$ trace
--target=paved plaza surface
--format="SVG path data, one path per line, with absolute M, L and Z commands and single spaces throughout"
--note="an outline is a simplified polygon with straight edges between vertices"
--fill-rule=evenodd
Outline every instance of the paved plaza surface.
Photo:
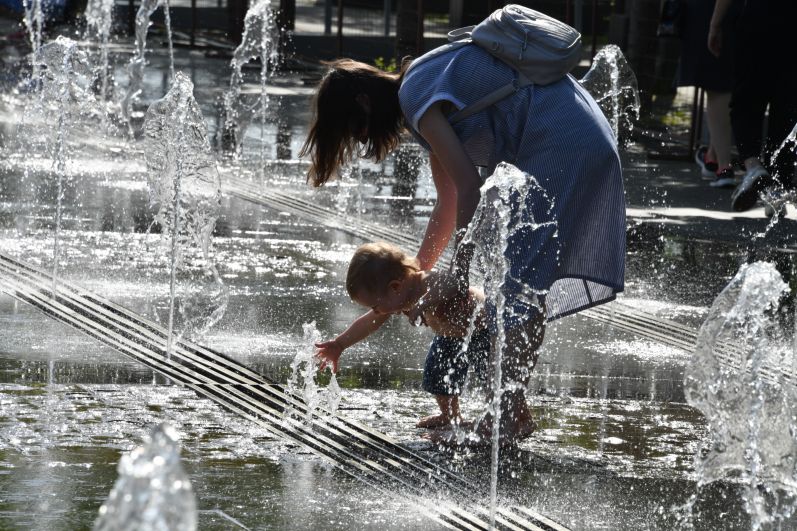
M 681 160 L 653 160 L 648 157 L 645 144 L 632 145 L 624 154 L 624 179 L 627 202 L 627 215 L 630 224 L 636 226 L 656 226 L 662 233 L 698 239 L 737 243 L 741 245 L 755 244 L 787 249 L 797 252 L 797 211 L 793 204 L 786 204 L 786 216 L 776 220 L 767 217 L 762 203 L 747 212 L 735 212 L 731 207 L 731 196 L 733 188 L 720 189 L 709 186 L 709 182 L 701 178 L 698 167 L 694 162 Z M 741 174 L 737 173 L 737 181 L 741 181 Z
M 784 258 L 793 278 L 797 240 L 797 209 L 788 204 L 785 217 L 769 219 L 761 205 L 742 214 L 731 210 L 731 189 L 710 188 L 691 159 L 661 159 L 662 143 L 674 142 L 667 134 L 655 139 L 640 129 L 622 153 L 627 204 L 628 241 L 626 293 L 609 315 L 579 315 L 553 322 L 532 384 L 535 413 L 540 419 L 540 431 L 520 448 L 505 479 L 508 494 L 577 529 L 676 529 L 672 508 L 686 503 L 693 490 L 693 456 L 707 429 L 700 413 L 685 403 L 683 377 L 694 335 L 714 299 L 745 260 Z M 372 488 L 328 470 L 306 455 L 177 386 L 164 386 L 151 370 L 3 295 L 0 301 L 0 362 L 4 397 L 0 449 L 17 461 L 0 479 L 0 491 L 13 492 L 11 509 L 0 509 L 0 527 L 49 528 L 69 517 L 76 528 L 92 520 L 115 480 L 119 454 L 141 438 L 142 426 L 165 415 L 185 430 L 185 459 L 201 501 L 200 520 L 209 529 L 228 529 L 232 517 L 253 528 L 336 529 L 430 529 L 411 506 L 374 504 Z M 231 297 L 223 321 L 204 338 L 208 345 L 254 370 L 286 382 L 291 361 L 307 344 L 299 325 L 310 321 L 327 338 L 360 314 L 341 286 L 346 264 L 360 238 L 252 198 L 227 196 L 215 244 Z M 67 262 L 58 273 L 142 315 L 163 315 L 169 283 L 166 261 L 158 261 L 156 235 L 146 232 L 152 217 L 141 148 L 125 136 L 109 138 L 93 125 L 74 161 L 88 167 L 65 202 L 68 224 L 59 243 Z M 398 194 L 389 175 L 358 181 L 356 176 L 319 191 L 303 184 L 307 161 L 296 161 L 309 124 L 314 85 L 322 71 L 321 65 L 295 60 L 268 79 L 269 114 L 263 137 L 256 119 L 251 124 L 248 166 L 223 158 L 224 177 L 266 176 L 266 186 L 291 195 L 306 210 L 351 216 L 353 227 L 375 220 L 394 231 L 422 229 L 434 192 L 427 173 L 421 177 L 412 213 L 401 220 L 390 207 Z M 417 418 L 434 410 L 432 398 L 418 388 L 430 336 L 395 319 L 382 334 L 352 350 L 340 375 L 344 414 L 392 436 L 410 448 L 439 457 L 414 428 Z M 18 164 L 0 176 L 1 221 L 0 250 L 34 263 L 49 264 L 53 245 L 48 218 L 56 193 L 40 198 L 47 208 L 28 201 L 28 189 L 46 190 L 52 171 L 29 172 L 24 152 L 13 153 Z M 218 103 L 230 86 L 230 50 L 178 47 L 174 69 L 190 75 L 210 134 L 221 123 Z M 14 90 L 21 78 L 19 44 L 0 43 L 0 72 L 4 99 L 0 101 L 0 147 L 12 146 L 20 128 L 10 107 L 22 100 Z M 726 484 L 713 485 L 702 501 L 709 519 L 704 529 L 749 529 L 740 496 Z M 154 26 L 148 40 L 147 73 L 138 114 L 169 89 L 169 64 L 162 33 Z M 120 38 L 112 48 L 118 97 L 127 86 L 127 64 L 133 52 L 129 37 Z M 260 99 L 259 68 L 249 65 L 241 92 L 247 104 Z M 267 172 L 255 152 L 280 145 L 279 135 L 287 136 L 288 153 L 266 160 Z M 490 471 L 475 459 L 463 463 L 485 485 Z M 651 340 L 662 324 L 677 332 Z M 45 491 L 51 506 L 31 505 Z M 29 179 L 42 179 L 41 187 L 16 186 Z M 633 331 L 606 323 L 634 323 Z M 0 36 L 14 28 L 0 24 Z

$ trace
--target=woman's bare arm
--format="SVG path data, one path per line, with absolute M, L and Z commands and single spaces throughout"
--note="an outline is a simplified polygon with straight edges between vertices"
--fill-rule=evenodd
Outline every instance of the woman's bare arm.
M 465 231 L 474 214 L 479 201 L 481 180 L 477 170 L 442 111 L 441 102 L 431 106 L 423 115 L 419 124 L 420 133 L 431 147 L 433 153 L 448 177 L 447 182 L 453 183 L 453 190 L 449 188 L 438 189 L 438 199 L 449 205 L 453 202 L 455 206 L 455 220 L 457 244 L 452 265 L 452 275 L 440 282 L 440 287 L 418 304 L 417 309 L 410 314 L 411 319 L 424 307 L 428 307 L 448 298 L 465 294 L 469 284 L 468 272 L 473 252 L 472 244 L 464 245 L 460 243 Z
M 478 203 L 480 194 L 481 179 L 475 166 L 465 151 L 456 134 L 441 110 L 441 104 L 437 103 L 431 106 L 421 118 L 419 125 L 420 133 L 430 145 L 433 153 L 449 178 L 450 182 L 454 185 L 456 209 L 456 229 L 460 230 L 466 227 L 472 218 Z M 438 190 L 438 200 L 443 193 L 450 194 L 449 190 Z
M 424 237 L 417 255 L 422 270 L 430 270 L 434 266 L 447 245 L 454 230 L 456 222 L 456 189 L 453 182 L 436 156 L 431 152 L 430 159 L 433 180 L 437 193 L 437 198 L 428 222 Z

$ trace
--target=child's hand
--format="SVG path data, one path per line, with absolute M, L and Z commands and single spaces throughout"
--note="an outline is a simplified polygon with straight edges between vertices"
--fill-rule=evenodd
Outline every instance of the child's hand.
M 338 361 L 344 349 L 337 340 L 333 340 L 329 341 L 317 343 L 315 345 L 317 349 L 315 356 L 319 364 L 319 370 L 323 371 L 328 366 L 330 366 L 333 373 L 337 373 L 338 367 Z

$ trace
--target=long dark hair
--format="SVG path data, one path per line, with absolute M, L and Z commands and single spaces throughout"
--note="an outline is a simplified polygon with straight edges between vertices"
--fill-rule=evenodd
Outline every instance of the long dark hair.
M 381 161 L 398 146 L 403 128 L 403 118 L 398 98 L 401 75 L 383 71 L 373 66 L 349 59 L 341 59 L 325 63 L 330 69 L 320 82 L 314 101 L 314 114 L 307 138 L 300 152 L 301 157 L 310 154 L 312 163 L 307 179 L 315 186 L 321 186 L 333 176 L 339 167 L 357 156 Z M 366 112 L 356 98 L 361 94 L 367 96 L 371 112 Z M 359 141 L 364 130 L 368 132 L 364 145 Z

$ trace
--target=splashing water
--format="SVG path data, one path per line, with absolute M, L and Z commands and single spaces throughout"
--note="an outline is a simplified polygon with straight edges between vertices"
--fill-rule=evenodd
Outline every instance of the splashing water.
M 771 164 L 774 166 L 776 163 L 779 156 L 783 150 L 788 148 L 790 144 L 793 152 L 797 151 L 797 125 L 796 123 L 791 131 L 776 150 L 773 153 L 771 159 Z
M 35 86 L 38 79 L 38 58 L 42 40 L 42 35 L 44 24 L 44 15 L 42 7 L 42 0 L 23 0 L 23 4 L 24 16 L 23 21 L 27 30 L 31 45 L 31 54 L 32 58 L 31 63 L 33 67 L 31 78 Z
M 174 54 L 173 37 L 171 27 L 171 19 L 170 0 L 163 0 L 164 18 L 164 22 L 167 35 L 167 40 L 169 59 L 169 63 L 170 81 L 173 81 L 175 77 L 174 58 Z
M 705 415 L 709 430 L 705 448 L 697 453 L 695 461 L 699 489 L 707 483 L 723 479 L 737 480 L 746 485 L 744 501 L 755 529 L 787 519 L 793 514 L 797 500 L 797 478 L 795 474 L 797 416 L 797 388 L 795 384 L 795 348 L 776 324 L 775 315 L 780 298 L 789 290 L 772 264 L 758 262 L 744 265 L 717 298 L 699 332 L 695 353 L 685 373 L 685 389 L 687 401 Z M 687 505 L 690 517 L 696 494 Z
M 787 203 L 797 204 L 797 192 L 793 189 L 785 189 L 780 186 L 769 186 L 760 193 L 760 199 L 765 205 L 765 211 L 770 210 L 771 217 L 766 227 L 760 232 L 753 234 L 752 241 L 762 239 L 767 236 L 772 229 L 779 223 L 781 217 L 785 216 Z M 777 165 L 778 157 L 791 145 L 792 153 L 797 154 L 797 123 L 792 130 L 773 153 L 770 160 L 770 166 L 777 169 Z M 794 168 L 793 166 L 789 175 L 781 175 L 776 171 L 773 176 L 781 181 L 787 188 L 792 179 Z
M 639 118 L 640 104 L 637 81 L 634 73 L 628 64 L 619 47 L 615 45 L 607 45 L 599 50 L 595 56 L 591 68 L 580 81 L 581 85 L 591 94 L 609 120 L 613 132 L 618 144 L 625 145 L 630 139 L 630 134 L 633 129 L 634 122 Z
M 334 373 L 332 373 L 328 387 L 324 390 L 317 384 L 317 364 L 315 358 L 315 344 L 321 341 L 321 335 L 314 322 L 302 324 L 303 332 L 303 340 L 291 364 L 291 374 L 287 383 L 287 390 L 289 394 L 301 396 L 307 408 L 306 420 L 309 420 L 313 411 L 322 408 L 333 413 L 337 410 L 340 402 L 341 392 Z
M 551 219 L 553 203 L 534 178 L 509 164 L 501 163 L 481 188 L 481 199 L 463 242 L 475 244 L 474 266 L 484 279 L 484 287 L 488 303 L 495 305 L 497 336 L 493 353 L 492 398 L 487 410 L 492 420 L 491 477 L 490 502 L 492 523 L 494 524 L 498 490 L 498 467 L 500 443 L 500 424 L 502 412 L 502 396 L 509 392 L 525 392 L 525 387 L 521 382 L 508 379 L 517 375 L 503 374 L 504 358 L 508 347 L 505 329 L 509 324 L 506 320 L 516 317 L 514 308 L 507 306 L 504 291 L 507 286 L 514 284 L 521 292 L 520 299 L 525 300 L 538 311 L 543 311 L 538 298 L 546 294 L 546 290 L 537 290 L 511 274 L 508 247 L 511 238 L 522 234 L 525 241 L 534 232 L 547 231 L 553 239 L 556 233 L 557 222 Z M 534 209 L 528 208 L 529 204 L 537 205 Z
M 52 168 L 56 178 L 56 203 L 52 274 L 53 280 L 53 294 L 57 293 L 57 278 L 60 255 L 60 237 L 64 187 L 67 177 L 67 166 L 68 156 L 66 147 L 71 125 L 77 121 L 78 116 L 92 107 L 93 96 L 90 92 L 91 73 L 85 53 L 79 50 L 76 41 L 60 36 L 56 40 L 43 45 L 39 51 L 39 60 L 41 91 L 37 102 L 25 112 L 31 113 L 26 136 L 32 145 L 41 137 L 45 138 L 45 145 L 52 158 Z M 53 113 L 57 116 L 56 125 L 53 131 L 49 121 Z
M 221 190 L 218 170 L 209 145 L 205 123 L 198 105 L 193 96 L 193 84 L 187 76 L 178 71 L 172 87 L 163 99 L 156 101 L 148 108 L 144 122 L 145 150 L 148 172 L 151 203 L 159 209 L 154 220 L 169 237 L 170 284 L 167 355 L 170 355 L 173 341 L 174 312 L 177 295 L 177 272 L 188 278 L 183 287 L 183 295 L 179 298 L 180 312 L 184 319 L 183 333 L 203 333 L 221 319 L 226 308 L 228 293 L 219 276 L 212 255 L 212 235 L 220 207 Z M 196 278 L 191 282 L 191 273 L 197 271 Z
M 135 18 L 135 32 L 136 40 L 135 51 L 128 65 L 129 79 L 127 90 L 121 104 L 123 116 L 128 123 L 129 131 L 133 135 L 132 121 L 133 113 L 133 106 L 141 93 L 144 71 L 146 64 L 146 44 L 148 29 L 151 24 L 150 19 L 158 7 L 164 6 L 169 46 L 170 60 L 170 76 L 173 81 L 175 77 L 170 18 L 167 0 L 142 0 Z
M 773 218 L 778 221 L 781 210 L 785 208 L 786 203 L 797 204 L 797 192 L 793 189 L 785 191 L 776 191 L 768 190 L 764 197 L 764 201 L 769 204 L 776 214 Z M 797 157 L 797 123 L 792 130 L 773 153 L 770 162 L 773 167 L 777 167 L 778 157 L 786 150 L 790 149 L 793 154 Z M 787 187 L 792 178 L 794 168 L 792 165 L 791 171 L 791 175 L 776 175 Z
M 105 101 L 107 97 L 108 88 L 109 66 L 108 44 L 112 23 L 112 16 L 114 0 L 89 0 L 85 12 L 85 17 L 87 29 L 86 34 L 87 38 L 100 40 L 100 62 L 99 71 L 101 83 L 100 90 L 100 100 Z
M 233 136 L 234 153 L 239 153 L 242 146 L 244 134 L 253 109 L 242 109 L 241 88 L 243 84 L 242 67 L 251 60 L 259 59 L 261 63 L 260 84 L 260 98 L 259 102 L 261 125 L 261 164 L 265 158 L 265 142 L 264 135 L 269 99 L 266 87 L 268 79 L 268 63 L 276 53 L 275 40 L 272 34 L 274 30 L 273 18 L 269 0 L 258 0 L 246 13 L 244 21 L 244 31 L 241 43 L 236 49 L 230 64 L 232 71 L 229 89 L 224 98 L 224 107 L 225 111 L 224 126 L 225 134 Z
M 117 469 L 119 476 L 105 503 L 101 506 L 98 517 L 94 524 L 93 531 L 158 531 L 162 530 L 191 531 L 197 528 L 197 513 L 195 496 L 188 478 L 181 465 L 177 431 L 167 424 L 161 424 L 152 430 L 143 445 L 122 456 Z

